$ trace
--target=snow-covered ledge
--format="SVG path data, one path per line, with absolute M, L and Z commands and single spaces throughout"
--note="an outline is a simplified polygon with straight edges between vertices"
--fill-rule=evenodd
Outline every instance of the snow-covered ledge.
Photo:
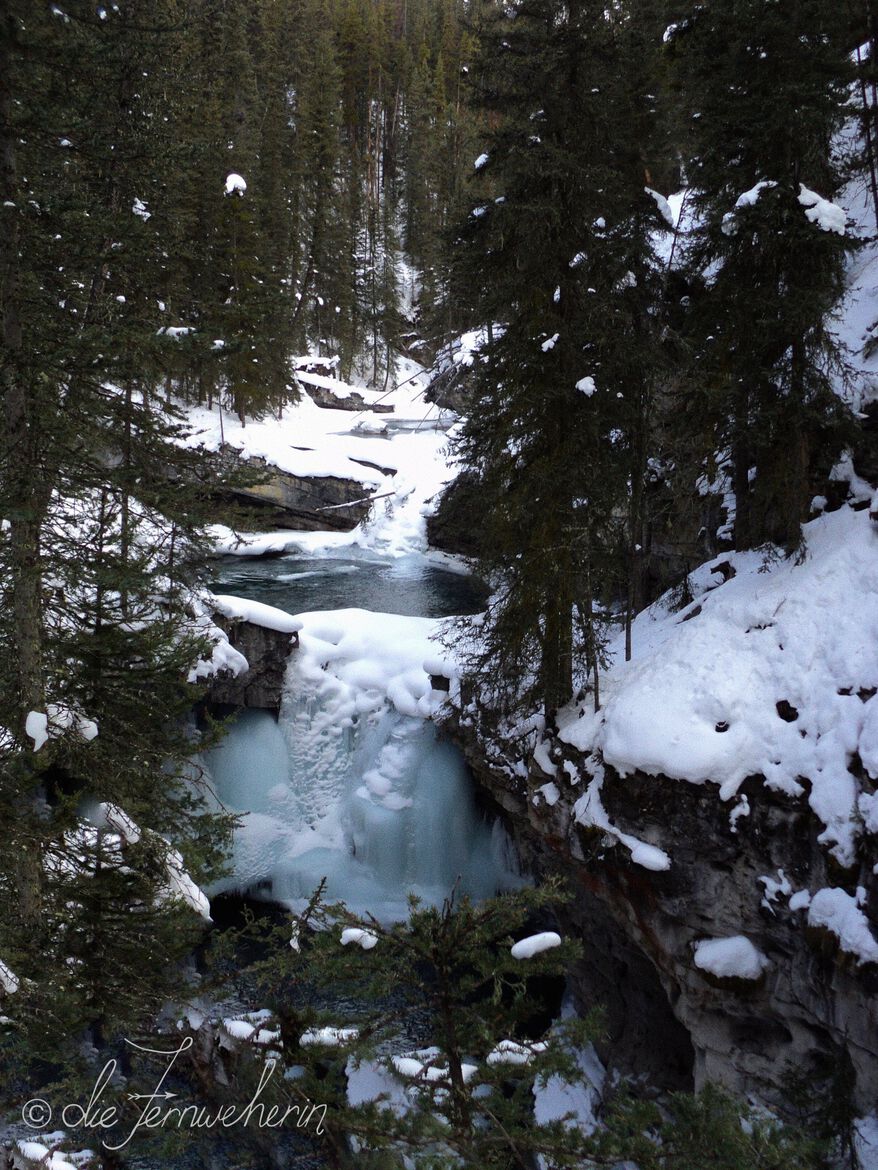
M 298 645 L 298 633 L 303 623 L 287 613 L 264 603 L 227 595 L 209 595 L 206 600 L 213 622 L 228 635 L 230 645 L 247 660 L 248 669 L 238 674 L 219 672 L 209 686 L 208 698 L 211 703 L 229 706 L 267 709 L 275 712 L 279 710 L 284 675 L 290 651 Z

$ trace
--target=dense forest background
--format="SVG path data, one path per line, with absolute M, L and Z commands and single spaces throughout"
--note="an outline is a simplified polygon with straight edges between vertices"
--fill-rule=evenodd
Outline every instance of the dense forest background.
M 517 0 L 141 0 L 137 3 L 0 1 L 0 395 L 0 602 L 2 805 L 0 984 L 24 1006 L 2 1043 L 11 1084 L 38 1063 L 58 1077 L 60 1039 L 87 1035 L 98 1048 L 121 1029 L 148 1031 L 199 931 L 197 883 L 218 872 L 227 820 L 209 810 L 192 765 L 192 663 L 211 652 L 197 594 L 209 545 L 203 534 L 219 469 L 177 442 L 186 406 L 214 404 L 248 422 L 297 402 L 296 357 L 334 357 L 344 378 L 387 386 L 402 352 L 437 370 L 437 385 L 466 415 L 454 449 L 464 469 L 453 502 L 495 593 L 469 664 L 486 709 L 554 715 L 577 692 L 598 707 L 607 633 L 714 551 L 760 547 L 795 555 L 814 500 L 831 496 L 830 472 L 847 454 L 869 461 L 872 405 L 832 325 L 850 258 L 878 229 L 877 23 L 871 0 L 672 0 Z M 861 194 L 866 227 L 853 233 L 836 201 L 842 190 Z M 106 832 L 82 828 L 83 794 L 99 802 Z

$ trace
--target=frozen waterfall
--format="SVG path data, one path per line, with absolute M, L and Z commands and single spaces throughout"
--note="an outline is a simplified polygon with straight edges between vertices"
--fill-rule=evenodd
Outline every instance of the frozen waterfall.
M 243 889 L 284 903 L 302 903 L 325 877 L 328 897 L 385 920 L 405 916 L 409 892 L 436 904 L 455 887 L 478 899 L 520 883 L 511 861 L 509 844 L 501 825 L 488 823 L 476 807 L 468 768 L 455 746 L 441 740 L 429 718 L 446 696 L 433 690 L 424 663 L 436 656 L 433 620 L 346 610 L 304 614 L 299 648 L 291 658 L 279 721 L 263 711 L 242 711 L 224 742 L 210 754 L 207 762 L 219 800 L 231 811 L 247 813 L 235 835 L 231 874 L 219 887 Z

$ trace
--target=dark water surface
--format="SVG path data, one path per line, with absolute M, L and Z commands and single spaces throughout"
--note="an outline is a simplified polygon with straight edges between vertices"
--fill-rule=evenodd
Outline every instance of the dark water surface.
M 432 565 L 421 556 L 413 555 L 393 560 L 351 556 L 347 554 L 312 556 L 294 554 L 271 558 L 223 557 L 215 561 L 215 576 L 209 586 L 215 592 L 257 600 L 291 613 L 356 607 L 379 612 L 436 618 L 476 613 L 484 608 L 488 590 L 477 579 Z

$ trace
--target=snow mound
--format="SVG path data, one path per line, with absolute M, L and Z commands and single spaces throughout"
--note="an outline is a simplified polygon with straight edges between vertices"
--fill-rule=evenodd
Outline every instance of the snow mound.
M 346 946 L 352 943 L 358 945 L 364 950 L 369 950 L 375 947 L 379 941 L 377 936 L 373 933 L 367 930 L 360 928 L 347 928 L 342 931 L 340 941 L 342 946 Z
M 722 800 L 731 801 L 746 777 L 761 776 L 768 787 L 794 798 L 806 797 L 824 827 L 820 839 L 843 867 L 852 865 L 861 824 L 859 783 L 848 767 L 857 752 L 870 768 L 878 768 L 876 718 L 871 696 L 878 683 L 878 535 L 866 512 L 843 508 L 804 525 L 804 556 L 787 559 L 754 551 L 715 558 L 690 575 L 689 586 L 694 599 L 685 613 L 672 612 L 668 595 L 638 616 L 633 628 L 633 660 L 625 663 L 620 642 L 613 649 L 616 658 L 603 683 L 604 705 L 599 717 L 572 708 L 562 714 L 560 738 L 580 750 L 594 752 L 623 776 L 637 771 L 701 784 L 716 783 Z
M 797 200 L 805 209 L 805 216 L 821 230 L 845 235 L 847 220 L 846 215 L 842 208 L 800 184 L 800 192 Z
M 448 1066 L 432 1063 L 439 1054 L 438 1049 L 428 1048 L 417 1051 L 416 1056 L 420 1059 L 410 1056 L 396 1055 L 391 1058 L 392 1067 L 402 1078 L 434 1083 L 448 1080 L 450 1074 Z M 462 1079 L 465 1083 L 471 1080 L 478 1073 L 478 1066 L 464 1062 L 461 1066 Z
M 867 962 L 878 962 L 878 943 L 871 932 L 868 920 L 858 905 L 857 899 L 839 888 L 823 888 L 813 895 L 808 911 L 808 925 L 816 927 L 823 927 L 835 935 L 842 950 L 857 957 L 858 965 Z
M 513 958 L 520 960 L 530 959 L 536 955 L 561 945 L 561 938 L 556 932 L 541 932 L 521 940 L 513 945 L 510 952 Z
M 400 714 L 418 718 L 428 718 L 436 714 L 448 697 L 448 692 L 434 690 L 426 666 L 436 666 L 436 646 L 433 640 L 440 632 L 442 621 L 435 619 L 377 613 L 354 608 L 342 610 L 305 612 L 295 622 L 301 631 L 299 652 L 296 657 L 297 676 L 301 683 L 310 681 L 324 691 L 332 690 L 334 718 L 342 722 L 368 711 L 379 712 L 387 701 Z M 442 659 L 443 671 L 455 669 Z
M 529 1064 L 536 1055 L 546 1051 L 548 1046 L 546 1042 L 540 1042 L 524 1044 L 507 1039 L 499 1042 L 486 1058 L 486 1064 L 491 1065 L 508 1065 L 521 1066 Z
M 75 1170 L 85 1162 L 91 1162 L 91 1151 L 82 1151 L 67 1157 L 61 1152 L 41 1142 L 20 1139 L 16 1141 L 10 1164 L 17 1170 L 27 1170 L 31 1167 L 38 1167 L 42 1170 Z M 63 1140 L 66 1136 L 59 1131 L 59 1135 L 44 1135 L 47 1142 L 56 1136 Z
M 302 622 L 284 611 L 264 603 L 229 595 L 212 595 L 211 602 L 214 611 L 232 620 L 242 620 L 261 627 L 282 633 L 296 634 L 302 627 Z
M 719 978 L 735 978 L 749 980 L 758 980 L 769 965 L 769 960 L 745 936 L 732 936 L 723 938 L 703 940 L 696 944 L 694 954 L 694 963 L 696 967 Z

